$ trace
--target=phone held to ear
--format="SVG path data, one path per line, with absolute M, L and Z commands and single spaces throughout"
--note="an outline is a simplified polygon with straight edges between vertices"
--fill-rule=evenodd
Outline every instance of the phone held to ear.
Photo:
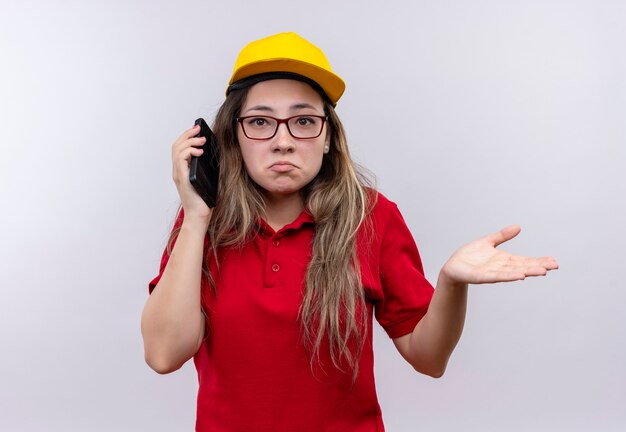
M 196 137 L 206 137 L 206 143 L 202 146 L 203 152 L 199 157 L 193 156 L 191 160 L 189 178 L 191 183 L 199 195 L 205 202 L 209 208 L 214 208 L 217 202 L 219 167 L 219 148 L 216 137 L 203 118 L 198 118 L 194 123 L 200 126 L 200 131 Z

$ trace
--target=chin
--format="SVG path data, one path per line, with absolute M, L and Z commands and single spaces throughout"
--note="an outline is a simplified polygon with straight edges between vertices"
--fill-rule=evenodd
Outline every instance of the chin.
M 272 188 L 270 189 L 265 189 L 266 192 L 273 195 L 281 195 L 286 196 L 291 195 L 295 193 L 299 193 L 301 189 L 291 188 Z
M 277 185 L 266 185 L 269 187 L 260 186 L 266 193 L 273 195 L 284 196 L 294 195 L 292 194 L 300 193 L 304 186 L 297 185 Z

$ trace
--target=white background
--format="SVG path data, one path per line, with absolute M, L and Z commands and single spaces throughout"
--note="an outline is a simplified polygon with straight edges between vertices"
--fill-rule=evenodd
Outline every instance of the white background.
M 337 108 L 345 124 L 354 158 L 377 174 L 380 190 L 399 205 L 418 243 L 429 280 L 434 284 L 440 267 L 459 245 L 514 222 L 523 226 L 521 235 L 502 248 L 517 254 L 556 256 L 562 268 L 546 277 L 492 286 L 471 286 L 466 329 L 443 378 L 437 380 L 415 373 L 378 326 L 375 337 L 377 388 L 388 431 L 619 431 L 626 429 L 626 321 L 623 273 L 626 175 L 626 3 L 619 1 L 308 1 L 209 2 L 205 1 L 2 1 L 0 8 L 0 174 L 2 245 L 0 260 L 0 431 L 154 431 L 193 430 L 197 379 L 191 361 L 176 373 L 160 377 L 144 363 L 140 319 L 149 280 L 155 276 L 179 199 L 171 177 L 170 145 L 199 115 L 211 120 L 220 104 L 238 51 L 249 41 L 282 31 L 295 31 L 322 48 L 348 87 Z

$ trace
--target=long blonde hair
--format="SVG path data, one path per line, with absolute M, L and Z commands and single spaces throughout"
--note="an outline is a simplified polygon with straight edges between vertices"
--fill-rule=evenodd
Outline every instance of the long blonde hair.
M 319 361 L 320 346 L 327 334 L 332 362 L 336 368 L 343 372 L 341 364 L 344 359 L 353 372 L 352 383 L 356 381 L 358 374 L 358 363 L 367 335 L 367 309 L 362 288 L 360 267 L 357 255 L 357 235 L 376 199 L 369 173 L 351 161 L 343 127 L 332 105 L 324 101 L 324 110 L 328 117 L 327 126 L 331 135 L 329 152 L 325 154 L 319 174 L 301 191 L 305 205 L 316 222 L 311 259 L 306 272 L 304 293 L 298 316 L 301 324 L 303 342 L 309 353 L 312 373 L 315 358 Z M 211 253 L 219 264 L 218 253 L 220 247 L 243 245 L 257 234 L 259 217 L 265 217 L 265 205 L 261 191 L 246 172 L 236 133 L 236 120 L 247 97 L 248 88 L 230 92 L 217 114 L 213 128 L 220 146 L 220 190 L 229 193 L 220 193 L 207 230 L 209 237 Z M 202 270 L 212 289 L 212 294 L 217 296 L 217 287 L 209 270 L 209 253 L 205 252 Z M 168 253 L 171 253 L 172 242 L 178 234 L 179 229 L 173 231 L 168 242 Z M 349 347 L 352 343 L 355 347 L 353 353 Z

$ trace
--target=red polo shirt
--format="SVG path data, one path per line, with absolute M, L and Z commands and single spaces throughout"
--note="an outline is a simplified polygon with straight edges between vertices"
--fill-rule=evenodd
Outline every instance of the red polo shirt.
M 242 432 L 285 431 L 312 432 L 329 431 L 384 432 L 381 410 L 376 395 L 373 366 L 372 331 L 372 314 L 392 339 L 410 333 L 426 312 L 433 293 L 432 285 L 425 279 L 418 249 L 396 205 L 379 193 L 377 203 L 370 216 L 372 230 L 361 229 L 357 243 L 368 313 L 368 335 L 360 360 L 360 371 L 355 385 L 351 388 L 352 371 L 341 373 L 333 367 L 327 344 L 322 344 L 320 354 L 323 366 L 310 369 L 309 357 L 301 343 L 297 314 L 302 297 L 306 268 L 310 259 L 315 223 L 308 211 L 303 211 L 296 220 L 276 232 L 264 221 L 258 235 L 241 249 L 223 249 L 220 272 L 211 264 L 212 274 L 217 275 L 217 300 L 212 297 L 208 286 L 202 286 L 211 329 L 194 358 L 199 380 L 196 431 Z M 169 257 L 165 251 L 162 258 L 159 275 L 149 283 L 150 293 L 159 281 Z M 174 227 L 181 226 L 184 215 L 181 210 Z

